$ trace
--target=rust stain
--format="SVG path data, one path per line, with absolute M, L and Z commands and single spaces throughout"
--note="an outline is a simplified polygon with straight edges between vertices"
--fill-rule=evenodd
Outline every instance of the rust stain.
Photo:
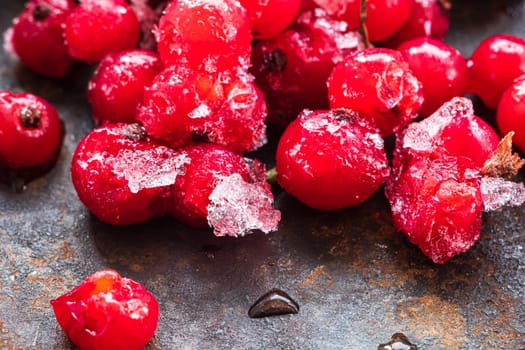
M 14 341 L 13 337 L 9 334 L 11 333 L 7 328 L 6 330 L 4 322 L 0 321 L 0 349 L 11 350 L 23 350 L 25 349 L 19 346 L 20 345 L 14 344 L 15 339 Z
M 311 271 L 304 279 L 299 282 L 299 286 L 307 288 L 314 286 L 314 285 L 320 287 L 326 288 L 330 288 L 334 283 L 333 279 L 329 274 L 325 272 L 325 265 L 320 265 Z

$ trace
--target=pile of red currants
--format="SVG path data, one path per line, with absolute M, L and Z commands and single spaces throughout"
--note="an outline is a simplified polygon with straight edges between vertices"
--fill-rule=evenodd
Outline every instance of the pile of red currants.
M 5 35 L 5 47 L 34 72 L 57 78 L 67 75 L 75 61 L 98 65 L 86 90 L 96 128 L 86 135 L 74 152 L 71 169 L 72 180 L 81 201 L 102 221 L 115 225 L 129 225 L 167 214 L 193 227 L 213 227 L 215 235 L 241 236 L 255 230 L 266 232 L 276 231 L 281 213 L 273 207 L 273 197 L 264 164 L 247 156 L 268 142 L 265 128 L 270 124 L 280 130 L 275 159 L 276 183 L 304 204 L 320 210 L 335 210 L 360 204 L 383 186 L 391 207 L 393 224 L 436 263 L 441 264 L 472 246 L 480 235 L 482 212 L 525 202 L 525 186 L 510 181 L 524 163 L 512 150 L 513 145 L 525 153 L 525 40 L 516 36 L 497 34 L 482 41 L 469 59 L 443 41 L 448 29 L 449 3 L 445 0 L 179 0 L 30 0 Z M 34 95 L 0 92 L 0 167 L 21 168 L 47 163 L 55 157 L 60 145 L 60 123 L 52 107 Z M 498 133 L 474 113 L 472 102 L 463 95 L 474 94 L 489 108 L 495 110 Z M 384 139 L 395 139 L 395 150 L 387 155 Z

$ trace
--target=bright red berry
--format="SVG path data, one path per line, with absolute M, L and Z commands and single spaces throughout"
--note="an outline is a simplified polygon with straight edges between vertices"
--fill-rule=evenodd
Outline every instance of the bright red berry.
M 356 111 L 363 117 L 368 119 L 380 129 L 382 136 L 387 136 L 404 127 L 415 117 L 423 101 L 421 84 L 412 73 L 408 65 L 399 52 L 390 49 L 370 48 L 351 53 L 341 62 L 335 66 L 327 81 L 330 106 L 332 108 L 346 108 Z
M 249 21 L 246 11 L 236 0 L 179 0 L 170 2 L 160 19 L 156 33 L 159 55 L 165 66 L 186 64 L 195 69 L 210 72 L 241 69 L 245 71 L 249 65 L 252 38 Z
M 326 81 L 333 67 L 338 63 L 348 54 L 364 47 L 361 37 L 356 31 L 351 31 L 345 22 L 329 18 L 322 9 L 305 12 L 298 17 L 293 27 L 271 39 L 258 41 L 253 48 L 252 61 L 253 65 L 250 71 L 254 74 L 256 84 L 263 90 L 269 109 L 269 120 L 278 124 L 285 125 L 295 118 L 304 109 L 328 109 L 328 94 L 326 86 Z
M 380 187 L 388 173 L 388 164 L 381 136 L 367 121 L 354 112 L 342 108 L 329 111 L 305 111 L 295 120 L 289 124 L 279 141 L 276 156 L 277 181 L 286 191 L 308 206 L 323 210 L 334 210 L 356 205 L 366 200 Z
M 400 29 L 409 16 L 413 0 L 366 0 L 367 12 L 367 19 L 365 23 L 367 28 L 370 41 L 381 41 L 386 39 Z M 352 30 L 360 27 L 360 12 L 361 0 L 314 0 L 320 7 L 326 10 L 329 14 L 347 22 Z
M 203 144 L 184 148 L 188 159 L 184 174 L 178 177 L 172 189 L 173 199 L 173 206 L 170 212 L 173 216 L 182 222 L 193 227 L 213 227 L 215 235 L 220 236 L 228 235 L 233 236 L 242 236 L 253 230 L 260 230 L 266 233 L 276 230 L 280 217 L 280 212 L 272 208 L 273 198 L 269 185 L 265 179 L 264 166 L 255 160 L 249 160 L 221 146 L 209 144 Z
M 22 93 L 14 94 L 9 91 L 0 91 L 0 166 L 11 168 L 23 168 L 44 165 L 55 160 L 59 151 L 62 137 L 62 126 L 58 114 L 52 105 L 43 99 L 30 93 Z
M 240 3 L 246 8 L 249 18 L 254 38 L 259 39 L 272 37 L 283 31 L 285 29 L 292 23 L 299 10 L 301 0 L 269 0 L 265 1 L 253 0 L 240 0 Z
M 25 65 L 35 72 L 53 77 L 62 77 L 66 75 L 70 67 L 75 61 L 67 52 L 67 48 L 63 39 L 63 27 L 66 19 L 77 5 L 74 0 L 32 0 L 27 2 L 25 7 L 22 13 L 14 19 L 11 34 L 11 45 L 15 53 Z
M 138 106 L 142 102 L 145 86 L 150 84 L 161 69 L 160 61 L 157 54 L 153 51 L 137 49 L 132 49 L 109 54 L 100 62 L 88 85 L 87 97 L 91 107 L 93 117 L 96 123 L 115 122 L 126 122 L 131 123 L 135 121 Z
M 404 42 L 414 38 L 426 37 L 438 40 L 443 40 L 448 31 L 449 23 L 449 6 L 445 7 L 446 1 L 440 0 L 413 0 L 413 2 L 409 16 L 401 28 L 380 44 L 390 48 L 396 48 Z
M 514 82 L 503 94 L 500 99 L 497 109 L 496 122 L 501 135 L 504 135 L 510 132 L 514 132 L 513 143 L 522 153 L 525 153 L 525 75 L 517 78 Z
M 169 66 L 161 72 L 145 90 L 143 104 L 137 117 L 144 125 L 149 135 L 168 144 L 173 148 L 200 142 L 208 142 L 220 144 L 240 153 L 257 149 L 266 142 L 265 127 L 266 107 L 263 95 L 249 78 L 245 76 L 235 76 L 228 72 L 209 73 L 195 70 L 183 65 Z
M 502 34 L 498 34 L 487 38 L 480 43 L 473 53 L 468 62 L 469 66 L 469 82 L 468 91 L 479 96 L 485 105 L 490 108 L 495 109 L 503 92 L 510 86 L 515 78 L 525 73 L 525 40 L 515 36 Z
M 65 23 L 64 34 L 65 41 L 70 55 L 80 60 L 90 63 L 95 63 L 100 61 L 106 54 L 136 47 L 139 40 L 140 26 L 137 17 L 129 5 L 123 0 L 83 0 L 68 17 Z
M 155 216 L 164 214 L 170 205 L 170 186 L 175 183 L 175 179 L 183 170 L 185 159 L 184 154 L 154 143 L 148 139 L 144 129 L 137 124 L 127 124 L 115 123 L 94 129 L 83 138 L 78 145 L 73 155 L 71 170 L 72 181 L 79 198 L 94 215 L 102 221 L 114 225 L 127 225 L 146 221 Z
M 466 61 L 458 50 L 440 41 L 430 38 L 420 38 L 410 40 L 402 44 L 398 49 L 403 55 L 415 77 L 421 82 L 424 101 L 419 111 L 419 115 L 425 117 L 437 110 L 440 106 L 454 97 L 459 96 L 463 96 L 466 90 L 468 81 L 468 71 Z
M 159 307 L 155 298 L 145 287 L 129 278 L 121 277 L 117 272 L 110 270 L 104 270 L 95 273 L 87 278 L 79 285 L 70 291 L 50 301 L 58 323 L 74 344 L 83 350 L 141 350 L 153 336 L 157 326 L 159 315 Z

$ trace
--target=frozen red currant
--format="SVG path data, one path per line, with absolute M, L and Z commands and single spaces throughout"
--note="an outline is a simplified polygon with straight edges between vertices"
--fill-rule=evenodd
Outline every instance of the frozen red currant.
M 519 37 L 505 34 L 499 34 L 487 38 L 481 42 L 472 54 L 468 62 L 469 66 L 469 82 L 468 91 L 479 96 L 485 105 L 490 108 L 495 109 L 502 94 L 512 83 L 515 78 L 525 73 L 525 40 Z
M 336 109 L 329 111 L 305 111 L 295 120 L 289 124 L 279 141 L 276 156 L 277 181 L 286 191 L 310 207 L 325 210 L 335 210 L 359 204 L 369 198 L 382 184 L 388 173 L 388 164 L 382 138 L 373 126 L 354 112 L 343 109 Z
M 186 157 L 183 153 L 156 144 L 149 140 L 143 128 L 137 124 L 127 124 L 115 123 L 100 127 L 90 132 L 80 141 L 73 155 L 71 170 L 72 181 L 80 200 L 101 221 L 114 225 L 127 225 L 146 221 L 155 216 L 164 214 L 170 206 L 170 186 L 175 183 L 175 179 L 183 170 Z
M 184 150 L 188 158 L 188 163 L 182 176 L 177 177 L 176 183 L 172 186 L 173 202 L 171 214 L 180 221 L 193 227 L 212 227 L 216 236 L 242 236 L 253 230 L 260 230 L 267 233 L 276 230 L 280 217 L 280 212 L 272 208 L 273 196 L 264 174 L 264 166 L 255 160 L 247 159 L 221 146 L 209 144 L 185 147 Z
M 220 144 L 240 153 L 257 149 L 266 142 L 265 127 L 266 107 L 263 95 L 247 76 L 236 76 L 229 72 L 221 72 L 209 73 L 195 70 L 184 65 L 176 65 L 164 69 L 145 90 L 143 104 L 137 117 L 144 125 L 149 135 L 168 144 L 172 147 L 178 147 L 194 143 L 207 142 Z
M 70 291 L 52 300 L 51 304 L 58 323 L 73 343 L 81 350 L 139 350 L 143 349 L 155 333 L 159 316 L 159 308 L 155 297 L 142 285 L 129 278 L 121 277 L 115 270 L 101 270 L 88 277 L 79 285 Z
M 330 106 L 332 108 L 347 108 L 358 112 L 362 117 L 371 120 L 381 131 L 382 136 L 387 136 L 404 127 L 415 117 L 423 102 L 422 89 L 421 84 L 412 73 L 407 63 L 399 52 L 390 49 L 378 48 L 370 48 L 351 53 L 341 62 L 335 66 L 327 81 Z
M 15 53 L 25 65 L 35 72 L 53 77 L 62 77 L 66 75 L 70 66 L 76 61 L 67 53 L 67 49 L 63 39 L 63 26 L 66 20 L 69 15 L 77 5 L 74 0 L 32 0 L 26 2 L 25 8 L 21 14 L 14 19 L 11 34 L 11 45 Z
M 500 134 L 504 135 L 510 132 L 514 132 L 513 143 L 522 153 L 525 153 L 525 75 L 517 78 L 514 82 L 502 95 L 497 108 L 496 121 Z
M 419 115 L 425 117 L 437 110 L 440 106 L 454 97 L 459 96 L 463 96 L 466 90 L 468 81 L 468 71 L 466 61 L 458 50 L 440 41 L 430 38 L 420 38 L 410 40 L 402 44 L 398 49 L 403 55 L 415 77 L 422 83 L 424 101 L 419 111 Z
M 254 74 L 256 84 L 263 90 L 269 109 L 269 121 L 283 125 L 296 118 L 303 109 L 328 109 L 328 102 L 326 81 L 334 65 L 338 63 L 348 54 L 364 47 L 360 35 L 355 31 L 349 30 L 345 22 L 329 18 L 323 10 L 319 9 L 305 12 L 298 17 L 293 27 L 271 39 L 258 41 L 253 48 L 252 61 L 253 65 L 250 71 Z
M 157 54 L 153 51 L 137 49 L 132 49 L 109 54 L 101 61 L 89 83 L 87 95 L 92 111 L 92 115 L 96 123 L 115 122 L 126 122 L 131 123 L 135 121 L 138 106 L 142 102 L 145 86 L 150 84 L 161 69 L 160 61 Z
M 248 14 L 253 35 L 256 39 L 272 37 L 281 32 L 285 29 L 292 23 L 298 12 L 301 0 L 269 0 L 265 1 L 253 0 L 240 0 L 241 4 L 246 8 Z
M 123 0 L 83 0 L 73 11 L 68 17 L 65 23 L 64 32 L 65 41 L 70 55 L 80 60 L 90 63 L 96 63 L 109 53 L 136 47 L 139 40 L 140 27 L 137 17 L 129 5 Z
M 374 42 L 384 40 L 401 28 L 409 16 L 413 0 L 366 0 L 367 12 L 366 10 L 367 18 L 365 22 L 370 40 Z M 352 30 L 360 27 L 360 18 L 361 0 L 314 0 L 320 7 L 324 9 L 331 15 L 341 19 L 347 22 Z
M 204 70 L 210 72 L 240 69 L 244 71 L 249 65 L 252 36 L 248 17 L 246 11 L 236 0 L 179 0 L 170 2 L 160 19 L 156 33 L 159 54 L 163 63 L 167 66 L 184 62 L 194 69 Z
M 23 168 L 44 165 L 55 160 L 59 151 L 62 137 L 62 127 L 58 114 L 52 105 L 43 99 L 30 93 L 21 93 L 15 94 L 9 91 L 0 91 L 0 166 L 11 168 Z
M 380 44 L 390 48 L 396 48 L 404 42 L 413 39 L 423 37 L 433 38 L 439 40 L 443 40 L 448 31 L 449 23 L 449 12 L 450 4 L 445 0 L 413 0 L 413 2 L 409 16 L 401 28 L 391 36 Z

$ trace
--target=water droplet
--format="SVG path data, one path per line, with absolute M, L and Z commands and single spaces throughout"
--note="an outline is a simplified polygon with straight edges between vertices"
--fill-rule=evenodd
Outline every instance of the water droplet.
M 251 307 L 248 312 L 249 317 L 256 318 L 289 314 L 297 314 L 299 311 L 299 305 L 288 294 L 281 290 L 277 289 L 273 289 L 260 297 Z
M 411 343 L 407 337 L 402 333 L 397 333 L 393 334 L 389 342 L 385 344 L 381 344 L 378 346 L 378 350 L 417 350 L 417 346 Z

